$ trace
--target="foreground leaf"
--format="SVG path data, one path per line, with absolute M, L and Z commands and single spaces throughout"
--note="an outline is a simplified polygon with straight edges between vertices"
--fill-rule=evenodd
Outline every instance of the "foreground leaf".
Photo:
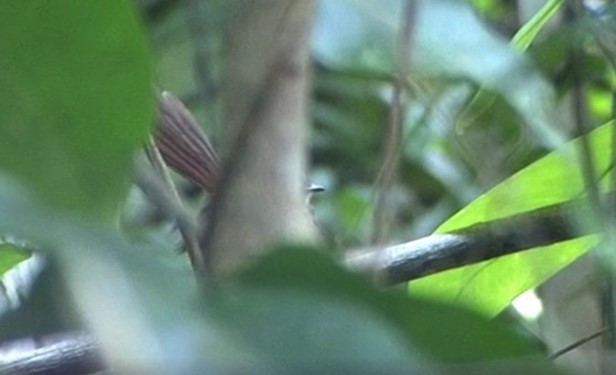
M 338 371 L 359 369 L 365 372 L 397 373 L 404 369 L 406 373 L 430 373 L 433 365 L 468 363 L 541 354 L 539 346 L 518 334 L 513 329 L 490 321 L 463 309 L 377 290 L 359 276 L 350 274 L 340 268 L 324 255 L 311 249 L 285 248 L 266 256 L 255 265 L 224 286 L 219 287 L 206 299 L 208 311 L 213 314 L 229 334 L 238 338 L 242 343 L 287 371 L 296 370 L 334 369 Z
M 596 237 L 586 237 L 500 258 L 486 262 L 445 272 L 424 278 L 411 283 L 410 290 L 411 294 L 454 303 L 470 307 L 489 316 L 496 315 L 509 305 L 512 300 L 523 292 L 539 285 L 591 248 L 596 242 Z M 450 232 L 476 224 L 528 211 L 580 197 L 584 191 L 584 183 L 580 169 L 575 159 L 576 149 L 581 145 L 578 139 L 532 164 L 480 197 L 456 214 L 437 229 L 438 233 Z M 612 123 L 609 123 L 592 132 L 588 138 L 593 151 L 597 169 L 601 177 L 605 177 L 611 168 L 609 157 Z
M 194 304 L 197 294 L 196 286 L 186 258 L 172 254 L 168 248 L 162 249 L 140 244 L 130 244 L 110 225 L 102 225 L 97 221 L 63 215 L 40 204 L 17 185 L 0 180 L 0 233 L 9 232 L 20 238 L 26 238 L 43 251 L 47 251 L 56 268 L 49 269 L 39 277 L 31 293 L 21 307 L 0 320 L 0 340 L 18 337 L 39 336 L 60 329 L 75 329 L 82 322 L 100 341 L 106 357 L 118 373 L 179 374 L 207 372 L 220 373 L 210 368 L 213 359 L 230 364 L 237 352 L 227 344 L 226 338 L 218 336 Z
M 152 119 L 151 68 L 145 39 L 129 1 L 97 2 L 9 2 L 0 3 L 3 21 L 0 25 L 0 168 L 16 176 L 47 201 L 62 207 L 107 218 L 114 212 L 127 187 L 132 154 L 147 134 Z

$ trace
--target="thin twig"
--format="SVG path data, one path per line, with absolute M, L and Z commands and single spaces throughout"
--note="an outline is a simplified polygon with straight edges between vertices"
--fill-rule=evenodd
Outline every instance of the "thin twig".
M 402 14 L 401 25 L 397 49 L 397 58 L 398 72 L 393 82 L 393 96 L 389 114 L 389 118 L 383 150 L 382 165 L 377 181 L 376 205 L 374 219 L 374 230 L 371 244 L 381 244 L 388 234 L 389 212 L 389 195 L 397 177 L 397 173 L 402 145 L 402 135 L 406 109 L 408 105 L 406 87 L 405 83 L 409 67 L 410 53 L 412 38 L 413 21 L 415 10 L 415 0 L 405 0 L 404 9 Z
M 473 264 L 522 251 L 560 242 L 599 232 L 604 229 L 599 226 L 578 226 L 574 218 L 583 217 L 593 211 L 586 197 L 578 199 L 541 208 L 537 210 L 478 224 L 452 233 L 436 234 L 414 240 L 398 245 L 381 248 L 360 249 L 346 253 L 345 262 L 349 268 L 369 275 L 378 282 L 384 284 L 394 284 L 408 281 L 462 266 Z M 615 194 L 606 194 L 605 199 L 612 199 Z
M 610 327 L 605 327 L 569 345 L 551 354 L 547 358 L 550 360 L 555 360 L 565 354 L 583 345 L 588 342 L 605 334 L 610 331 Z
M 146 149 L 149 160 L 159 176 L 164 188 L 168 193 L 164 199 L 170 199 L 167 205 L 175 208 L 165 210 L 173 221 L 175 222 L 181 235 L 193 269 L 197 274 L 201 274 L 204 270 L 203 254 L 198 241 L 197 228 L 193 221 L 187 215 L 180 197 L 171 178 L 165 163 L 153 139 L 150 137 Z

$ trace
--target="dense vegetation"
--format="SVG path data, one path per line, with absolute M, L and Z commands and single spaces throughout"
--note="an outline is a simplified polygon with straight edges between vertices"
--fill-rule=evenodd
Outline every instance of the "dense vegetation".
M 143 0 L 135 2 L 6 2 L 0 5 L 0 178 L 0 271 L 5 275 L 0 337 L 9 347 L 14 339 L 61 334 L 92 333 L 86 353 L 103 353 L 105 364 L 118 372 L 171 373 L 288 372 L 433 373 L 461 371 L 562 373 L 549 356 L 554 350 L 529 322 L 510 307 L 515 298 L 538 287 L 589 251 L 603 265 L 595 270 L 604 283 L 614 274 L 611 194 L 614 145 L 611 132 L 616 44 L 612 4 L 557 0 L 541 2 L 484 0 L 299 1 L 275 0 L 275 7 L 265 1 Z M 165 165 L 146 164 L 143 149 L 156 150 L 151 137 L 160 118 L 156 107 L 160 90 L 173 91 L 196 117 L 222 157 L 221 188 L 230 191 L 207 198 L 181 174 L 171 174 L 173 188 L 155 176 L 167 176 Z M 248 243 L 263 245 L 258 257 L 226 240 L 225 214 L 249 228 L 264 225 L 256 214 L 233 215 L 234 202 L 287 202 L 284 187 L 305 185 L 307 180 L 324 186 L 326 191 L 313 198 L 313 213 L 321 235 L 316 242 L 293 237 L 292 218 L 262 216 L 281 233 Z M 422 237 L 438 242 L 452 232 L 472 245 L 468 253 L 429 263 L 417 274 L 402 274 L 409 287 L 382 286 L 394 265 L 375 257 L 368 276 L 355 272 L 352 249 L 389 248 Z M 269 187 L 267 178 L 235 188 L 248 162 L 266 161 L 275 172 L 294 161 L 302 169 L 304 156 L 309 161 L 306 176 Z M 200 268 L 194 252 L 208 251 L 187 246 L 191 231 L 206 232 L 218 260 L 232 253 L 243 258 L 241 267 L 218 273 L 217 264 L 236 264 L 236 259 Z M 308 142 L 298 156 L 267 158 L 268 140 L 302 139 L 305 130 Z M 260 126 L 260 121 L 290 114 L 300 119 L 286 128 Z M 306 90 L 270 92 L 289 77 L 307 82 Z M 211 208 L 210 228 L 193 220 L 205 204 Z M 605 325 L 600 334 L 610 337 L 614 308 L 605 304 Z M 289 66 L 262 63 L 271 49 L 272 60 L 289 53 Z M 276 78 L 257 77 L 262 87 L 242 78 L 262 69 Z M 239 132 L 231 119 L 235 112 L 247 113 Z M 275 103 L 291 103 L 297 93 L 308 110 Z M 432 258 L 443 256 L 416 242 L 409 242 Z M 235 234 L 239 244 L 251 231 L 239 228 Z M 13 371 L 6 356 L 4 371 Z M 16 272 L 29 281 L 15 281 Z

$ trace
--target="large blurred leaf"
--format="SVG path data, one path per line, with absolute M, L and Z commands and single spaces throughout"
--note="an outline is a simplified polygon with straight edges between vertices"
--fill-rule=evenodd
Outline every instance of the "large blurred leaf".
M 6 1 L 0 3 L 3 20 L 0 24 L 0 167 L 24 181 L 47 201 L 63 207 L 108 217 L 115 209 L 126 188 L 132 153 L 147 134 L 152 115 L 151 68 L 145 40 L 129 1 L 95 2 L 38 1 L 18 2 Z
M 542 29 L 558 11 L 564 2 L 564 0 L 549 0 L 538 10 L 534 16 L 521 27 L 511 40 L 511 44 L 522 51 L 525 51 L 531 44 Z
M 577 239 L 527 252 L 523 252 L 427 277 L 411 283 L 410 288 L 411 294 L 455 303 L 471 307 L 490 316 L 498 314 L 517 296 L 527 290 L 540 284 L 588 250 L 596 241 L 595 237 Z M 566 147 L 550 154 L 517 173 L 464 208 L 437 229 L 437 233 L 445 233 L 480 223 L 581 197 L 584 191 L 584 183 L 579 166 L 575 158 L 575 151 L 580 145 L 580 139 L 568 143 Z M 592 132 L 587 138 L 592 148 L 599 173 L 604 177 L 611 167 L 610 162 L 611 133 L 613 126 L 609 123 Z
M 214 290 L 207 300 L 207 307 L 233 336 L 290 373 L 299 368 L 305 370 L 329 369 L 329 373 L 343 373 L 353 369 L 369 373 L 427 373 L 433 363 L 467 363 L 540 354 L 539 346 L 517 334 L 510 328 L 487 320 L 466 310 L 376 289 L 361 277 L 345 272 L 324 255 L 311 249 L 283 248 L 266 256 L 255 265 L 224 286 Z

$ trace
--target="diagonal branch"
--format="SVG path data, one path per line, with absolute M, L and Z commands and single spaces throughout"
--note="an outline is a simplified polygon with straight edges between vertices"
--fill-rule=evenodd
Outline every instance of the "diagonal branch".
M 432 274 L 518 252 L 552 244 L 599 232 L 602 226 L 597 225 L 580 225 L 576 218 L 592 218 L 594 212 L 586 199 L 577 199 L 528 212 L 480 224 L 455 232 L 443 234 L 436 234 L 383 249 L 367 249 L 350 252 L 344 261 L 349 268 L 371 275 L 376 281 L 387 284 L 393 284 L 408 281 Z
M 7 375 L 46 374 L 86 374 L 103 371 L 106 367 L 102 359 L 100 344 L 92 335 L 85 333 L 70 333 L 56 337 L 47 345 L 31 350 L 21 350 L 24 344 L 20 341 L 4 344 L 0 348 L 0 373 Z

